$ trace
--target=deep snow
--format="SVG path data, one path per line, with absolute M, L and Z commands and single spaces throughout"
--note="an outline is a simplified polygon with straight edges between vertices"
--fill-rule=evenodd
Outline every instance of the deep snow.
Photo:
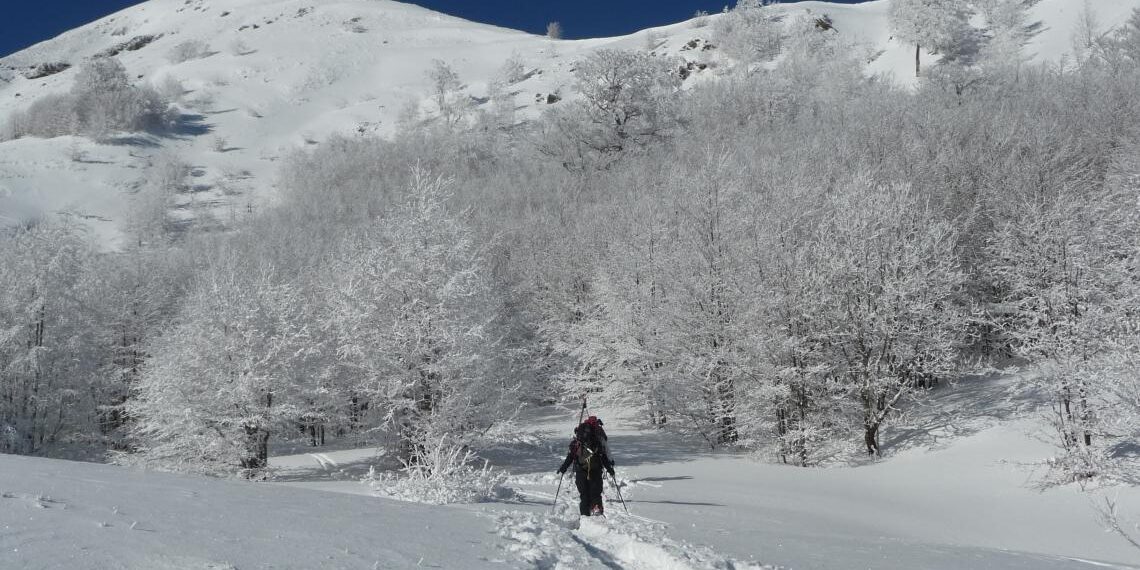
M 0 455 L 0 569 L 109 569 L 396 568 L 428 567 L 459 568 L 503 567 L 503 554 L 490 543 L 490 528 L 477 513 L 462 509 L 446 509 L 266 484 L 216 480 L 159 473 L 147 473 L 113 466 Z
M 612 410 L 591 410 L 606 418 L 629 516 L 607 487 L 607 520 L 577 519 L 573 481 L 565 480 L 557 509 L 552 509 L 558 465 L 577 412 L 553 407 L 530 414 L 530 440 L 487 451 L 486 456 L 511 473 L 507 484 L 518 493 L 515 499 L 470 505 L 428 506 L 377 498 L 359 478 L 376 459 L 372 449 L 317 448 L 271 460 L 278 482 L 253 483 L 144 472 L 113 466 L 0 455 L 0 568 L 448 568 L 511 567 L 562 568 L 747 568 L 769 564 L 798 569 L 980 569 L 1023 570 L 1140 568 L 1140 553 L 1097 525 L 1088 495 L 1073 487 L 1039 490 L 1036 484 L 1052 448 L 1033 434 L 1040 428 L 1038 416 L 1004 417 L 1008 402 L 994 403 L 990 389 L 967 385 L 936 400 L 935 414 L 886 434 L 903 450 L 888 458 L 859 466 L 805 469 L 765 463 L 752 458 L 708 451 L 698 443 L 638 426 L 634 420 Z M 1125 515 L 1135 519 L 1140 493 L 1128 488 L 1119 494 Z

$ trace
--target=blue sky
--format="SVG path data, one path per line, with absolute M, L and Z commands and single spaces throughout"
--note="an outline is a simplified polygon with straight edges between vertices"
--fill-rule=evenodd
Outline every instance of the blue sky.
M 648 27 L 676 22 L 688 18 L 697 10 L 716 12 L 736 0 L 560 0 L 415 0 L 414 3 L 436 10 L 468 19 L 543 34 L 549 21 L 560 21 L 567 38 L 595 37 L 625 34 Z M 140 2 L 136 0 L 13 0 L 0 11 L 0 57 Z M 837 0 L 842 3 L 857 3 L 861 0 Z

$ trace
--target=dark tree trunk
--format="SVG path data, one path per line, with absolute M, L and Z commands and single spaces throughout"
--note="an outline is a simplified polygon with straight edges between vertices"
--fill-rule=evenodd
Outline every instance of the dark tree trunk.
M 869 424 L 865 426 L 865 443 L 869 455 L 878 456 L 880 452 L 878 437 L 879 424 L 875 423 L 876 424 Z

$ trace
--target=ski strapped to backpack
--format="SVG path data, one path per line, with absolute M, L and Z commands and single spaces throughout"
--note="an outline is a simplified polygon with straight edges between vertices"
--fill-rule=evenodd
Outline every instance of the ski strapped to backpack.
M 555 495 L 552 507 L 552 512 L 557 506 L 557 502 L 565 472 L 561 471 L 560 473 L 558 486 Z M 581 424 L 587 408 L 587 398 L 584 393 L 582 396 L 582 404 L 578 421 L 579 425 Z

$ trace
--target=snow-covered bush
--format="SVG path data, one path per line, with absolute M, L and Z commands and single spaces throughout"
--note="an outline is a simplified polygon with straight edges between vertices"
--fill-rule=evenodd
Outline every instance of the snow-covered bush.
M 781 22 L 768 3 L 762 0 L 739 0 L 734 8 L 721 15 L 713 24 L 713 34 L 717 45 L 729 55 L 746 64 L 769 61 L 778 56 L 782 48 L 784 31 Z
M 172 75 L 168 74 L 155 83 L 155 89 L 166 101 L 176 101 L 183 96 L 187 92 L 185 87 L 182 82 Z
M 872 59 L 869 49 L 832 29 L 819 25 L 828 17 L 804 14 L 788 22 L 784 43 L 784 55 L 779 64 L 765 79 L 777 93 L 785 109 L 792 114 L 813 106 L 837 104 L 854 94 L 866 80 L 864 69 L 866 62 Z
M 374 468 L 370 470 L 365 480 L 377 494 L 400 500 L 432 504 L 475 503 L 508 498 L 514 493 L 504 485 L 507 479 L 507 472 L 492 468 L 486 461 L 480 467 L 475 453 L 464 446 L 453 443 L 449 437 L 444 435 L 420 447 L 415 456 L 397 473 L 377 473 Z
M 503 64 L 497 72 L 497 78 L 506 85 L 512 85 L 526 79 L 526 70 L 525 66 L 517 54 L 512 54 Z
M 707 11 L 703 10 L 697 10 L 694 15 L 691 21 L 691 26 L 694 28 L 701 28 L 706 27 L 709 23 L 709 15 Z
M 548 23 L 546 31 L 546 36 L 551 39 L 557 40 L 562 39 L 563 35 L 563 30 L 560 22 L 553 21 Z
M 71 64 L 64 62 L 45 62 L 37 65 L 31 70 L 25 73 L 25 77 L 29 79 L 38 79 L 57 74 L 70 69 Z
M 229 43 L 229 52 L 235 56 L 244 56 L 253 53 L 253 51 L 244 40 L 238 38 Z
M 167 54 L 167 58 L 172 64 L 177 64 L 206 57 L 211 55 L 210 49 L 208 44 L 202 40 L 198 39 L 190 39 L 182 42 L 171 48 Z
M 96 58 L 81 67 L 69 93 L 46 96 L 36 101 L 26 110 L 13 113 L 5 129 L 6 138 L 34 136 L 47 138 L 71 134 L 98 137 L 121 131 L 133 132 L 165 129 L 175 121 L 175 112 L 169 105 L 167 99 L 150 86 L 131 86 L 124 67 L 114 58 Z

